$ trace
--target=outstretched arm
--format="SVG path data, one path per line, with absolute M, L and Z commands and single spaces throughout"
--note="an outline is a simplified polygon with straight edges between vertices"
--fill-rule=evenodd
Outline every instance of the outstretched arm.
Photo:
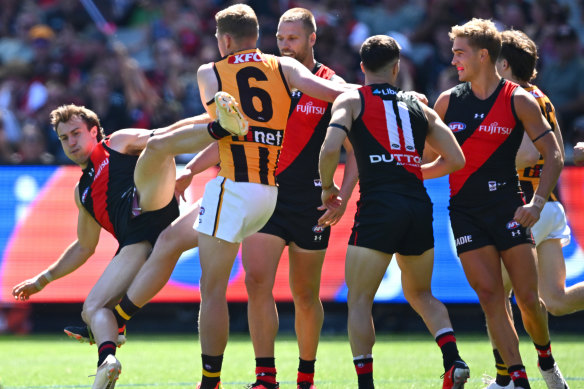
M 76 187 L 75 192 L 75 200 L 79 210 L 77 230 L 77 240 L 72 243 L 62 254 L 59 259 L 42 272 L 30 279 L 24 281 L 13 287 L 12 293 L 15 299 L 24 301 L 29 299 L 31 295 L 39 292 L 50 282 L 65 276 L 83 265 L 94 252 L 98 242 L 101 227 L 82 206 L 79 197 L 78 189 Z

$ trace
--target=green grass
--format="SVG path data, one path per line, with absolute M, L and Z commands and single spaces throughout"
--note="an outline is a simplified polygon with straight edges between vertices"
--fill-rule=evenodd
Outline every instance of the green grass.
M 77 343 L 62 335 L 46 336 L 35 335 L 31 336 L 0 336 L 0 388 L 5 389 L 43 388 L 90 388 L 93 380 L 87 376 L 94 373 L 97 355 L 96 347 Z M 117 354 L 124 367 L 116 388 L 193 388 L 201 375 L 200 351 L 196 336 L 184 335 L 129 335 L 128 343 L 118 350 Z M 377 388 L 440 388 L 442 368 L 439 349 L 429 335 L 380 335 L 374 348 L 374 375 Z M 356 388 L 356 379 L 349 346 L 346 336 L 323 336 L 319 347 L 316 376 L 317 389 Z M 232 335 L 229 341 L 223 365 L 222 379 L 225 389 L 242 387 L 253 380 L 254 364 L 253 350 L 248 335 Z M 572 389 L 584 388 L 584 338 L 580 336 L 567 336 L 553 335 L 553 352 Z M 485 374 L 494 374 L 491 348 L 484 335 L 471 335 L 462 334 L 457 337 L 461 354 L 471 367 L 471 377 L 466 389 L 483 388 L 481 377 Z M 279 336 L 276 346 L 276 360 L 281 388 L 294 388 L 298 358 L 295 338 L 291 336 Z M 521 338 L 521 351 L 534 389 L 544 389 L 545 385 L 537 369 L 535 351 L 527 338 Z

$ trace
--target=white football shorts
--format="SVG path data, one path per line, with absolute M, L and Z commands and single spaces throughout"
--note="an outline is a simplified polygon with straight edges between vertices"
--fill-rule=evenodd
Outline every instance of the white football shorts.
M 268 221 L 275 209 L 278 190 L 276 186 L 244 182 L 235 182 L 222 176 L 218 176 L 206 184 L 198 217 L 194 225 L 196 231 L 234 243 L 239 243 L 245 238 L 260 230 Z
M 568 225 L 564 209 L 560 203 L 556 201 L 547 201 L 545 204 L 538 221 L 531 229 L 535 242 L 536 246 L 548 239 L 560 239 L 563 247 L 569 244 L 571 237 L 570 233 L 571 231 Z

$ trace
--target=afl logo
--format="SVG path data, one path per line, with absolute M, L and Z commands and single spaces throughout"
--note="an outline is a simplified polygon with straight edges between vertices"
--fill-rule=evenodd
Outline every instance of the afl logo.
M 205 214 L 205 208 L 201 206 L 200 208 L 199 215 L 201 215 L 201 216 Z
M 317 225 L 312 228 L 312 231 L 317 234 L 322 233 L 324 232 L 325 228 L 325 227 Z
M 520 225 L 517 221 L 513 220 L 509 222 L 508 222 L 506 226 L 507 229 L 510 230 L 515 229 L 519 227 L 520 227 Z
M 466 125 L 464 123 L 460 122 L 452 122 L 448 124 L 448 125 L 452 131 L 452 132 L 456 133 L 462 131 L 466 129 Z

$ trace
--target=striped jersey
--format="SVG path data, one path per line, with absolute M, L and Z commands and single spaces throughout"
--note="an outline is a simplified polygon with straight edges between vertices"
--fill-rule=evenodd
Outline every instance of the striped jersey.
M 381 191 L 399 193 L 405 196 L 427 199 L 421 169 L 421 159 L 428 128 L 428 121 L 418 101 L 413 97 L 388 84 L 371 84 L 358 89 L 361 99 L 361 113 L 354 121 L 349 136 L 354 149 L 359 172 L 360 192 L 364 195 Z
M 516 116 L 513 104 L 513 96 L 519 86 L 512 82 L 502 79 L 493 94 L 484 100 L 478 99 L 472 92 L 470 83 L 462 83 L 451 90 L 449 104 L 443 121 L 450 127 L 463 151 L 466 159 L 465 167 L 449 175 L 451 204 L 476 206 L 500 197 L 492 197 L 502 191 L 518 192 L 520 190 L 515 165 L 515 158 L 523 136 L 523 126 Z
M 539 185 L 540 177 L 544 162 L 543 157 L 540 155 L 538 162 L 533 166 L 518 170 L 521 187 L 528 203 L 532 198 Z M 554 131 L 557 126 L 557 121 L 554 108 L 549 99 L 537 86 L 533 85 L 532 86 L 525 88 L 537 101 L 544 116 Z M 556 186 L 547 201 L 558 201 L 559 197 L 557 188 Z
M 237 182 L 248 182 L 275 185 L 275 172 L 283 140 L 291 102 L 290 92 L 277 57 L 265 54 L 257 49 L 238 51 L 214 63 L 214 69 L 218 82 L 218 90 L 231 94 L 239 103 L 241 110 L 249 122 L 249 131 L 244 137 L 228 136 L 219 140 L 220 168 L 219 175 Z M 207 103 L 210 112 L 215 113 L 214 100 Z

